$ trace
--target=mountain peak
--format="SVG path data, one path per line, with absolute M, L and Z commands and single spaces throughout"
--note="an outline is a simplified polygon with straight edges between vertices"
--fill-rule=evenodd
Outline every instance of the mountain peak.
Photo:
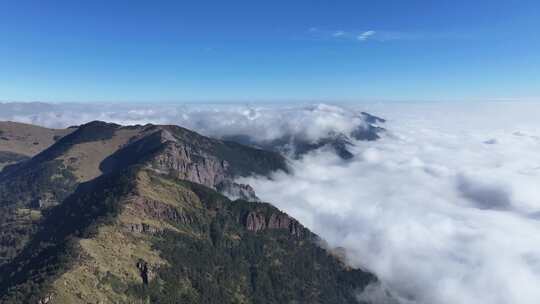
M 253 175 L 267 175 L 276 170 L 288 171 L 286 159 L 279 154 L 231 142 L 206 137 L 182 127 L 167 125 L 124 126 L 98 121 L 94 121 L 80 126 L 32 158 L 9 167 L 0 174 L 0 219 L 4 223 L 0 243 L 0 287 L 0 303 L 86 303 L 90 300 L 105 303 L 135 303 L 139 301 L 158 303 L 334 303 L 357 303 L 356 293 L 377 280 L 372 274 L 347 267 L 333 254 L 320 246 L 320 239 L 295 219 L 267 203 L 255 202 L 256 197 L 252 187 L 235 183 L 237 177 Z M 232 200 L 222 194 L 241 199 Z

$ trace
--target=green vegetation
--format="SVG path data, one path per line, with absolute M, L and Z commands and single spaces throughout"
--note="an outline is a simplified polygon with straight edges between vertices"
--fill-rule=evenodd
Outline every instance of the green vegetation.
M 41 208 L 50 206 L 62 201 L 74 190 L 77 185 L 76 178 L 70 169 L 60 160 L 56 160 L 41 162 L 34 162 L 33 160 L 19 165 L 15 165 L 5 168 L 0 175 L 0 206 L 15 205 L 23 207 L 31 206 L 35 208 Z
M 119 216 L 133 201 L 125 198 L 135 196 L 173 208 L 152 216 L 138 207 L 136 211 L 149 221 L 162 222 L 161 227 L 175 227 L 158 233 L 135 236 L 128 232 L 122 232 L 129 238 L 135 237 L 140 241 L 148 242 L 167 264 L 148 266 L 154 274 L 148 280 L 133 281 L 122 279 L 117 273 L 107 272 L 95 276 L 96 288 L 129 297 L 129 302 L 141 301 L 154 303 L 355 303 L 354 292 L 361 289 L 375 279 L 371 274 L 346 268 L 339 260 L 317 245 L 317 237 L 304 228 L 302 234 L 294 235 L 286 229 L 268 229 L 257 232 L 246 230 L 245 219 L 250 212 L 256 212 L 268 218 L 281 212 L 269 204 L 230 200 L 214 191 L 201 185 L 178 180 L 134 168 L 120 174 L 110 174 L 83 185 L 62 204 L 47 211 L 38 231 L 23 251 L 14 261 L 0 267 L 0 273 L 11 274 L 0 278 L 0 294 L 6 294 L 0 303 L 19 303 L 30 299 L 34 302 L 53 290 L 53 284 L 62 274 L 72 270 L 77 261 L 84 260 L 85 254 L 77 240 L 82 239 L 95 239 L 100 227 L 115 227 L 120 225 Z M 137 267 L 134 262 L 126 271 L 134 271 Z
M 92 141 L 109 139 L 113 136 L 115 131 L 120 126 L 113 124 L 109 124 L 101 122 L 92 122 L 82 126 L 74 132 L 58 140 L 54 145 L 40 153 L 28 161 L 20 164 L 17 164 L 6 167 L 0 174 L 0 206 L 10 205 L 27 206 L 31 206 L 34 208 L 42 208 L 57 204 L 63 201 L 67 196 L 73 192 L 78 184 L 77 179 L 73 172 L 72 168 L 65 165 L 63 161 L 57 158 L 71 147 L 76 144 Z M 0 154 L 0 163 L 5 158 L 14 158 L 12 154 Z
M 155 247 L 171 265 L 159 270 L 158 277 L 148 285 L 133 285 L 130 290 L 139 298 L 148 298 L 153 303 L 356 303 L 353 291 L 360 290 L 375 278 L 358 270 L 344 270 L 343 266 L 325 251 L 313 243 L 292 239 L 285 231 L 273 232 L 264 232 L 260 234 L 247 233 L 239 240 L 230 239 L 222 225 L 231 225 L 228 221 L 219 222 L 211 222 L 211 239 L 200 240 L 178 233 L 168 232 L 155 241 Z
M 41 215 L 39 211 L 28 209 L 18 209 L 10 207 L 0 207 L 0 266 L 10 261 L 21 250 L 28 240 L 30 236 L 35 230 L 35 223 L 40 219 Z
M 356 303 L 355 293 L 376 279 L 369 273 L 347 268 L 337 258 L 318 246 L 319 238 L 270 204 L 241 201 L 232 201 L 215 191 L 202 185 L 177 179 L 177 174 L 163 175 L 146 168 L 149 162 L 173 144 L 172 151 L 183 148 L 190 164 L 201 164 L 212 161 L 223 178 L 267 173 L 277 170 L 287 170 L 286 160 L 278 154 L 247 147 L 235 143 L 211 139 L 185 129 L 173 126 L 138 126 L 144 136 L 119 150 L 102 162 L 100 168 L 104 174 L 88 182 L 80 184 L 70 166 L 85 158 L 64 153 L 77 144 L 111 139 L 120 126 L 113 124 L 94 122 L 82 126 L 30 160 L 8 166 L 0 175 L 0 303 L 37 303 L 46 296 L 55 295 L 54 303 L 217 303 Z M 0 159 L 13 159 L 14 155 L 0 154 Z
M 360 290 L 376 278 L 359 270 L 346 269 L 339 261 L 317 245 L 317 237 L 306 230 L 301 237 L 291 235 L 287 229 L 270 229 L 256 233 L 247 230 L 242 222 L 248 213 L 254 211 L 267 217 L 280 211 L 270 205 L 243 201 L 230 201 L 216 192 L 200 185 L 183 182 L 178 185 L 187 187 L 196 193 L 205 207 L 204 227 L 194 227 L 205 233 L 203 239 L 187 234 L 168 231 L 152 240 L 155 248 L 170 265 L 159 269 L 157 277 L 147 285 L 132 285 L 129 290 L 139 298 L 148 299 L 153 303 L 356 303 L 353 291 Z
M 19 154 L 13 152 L 5 151 L 0 151 L 0 173 L 4 167 L 8 165 L 9 165 L 29 159 L 29 157 L 25 155 Z
M 0 277 L 0 295 L 7 295 L 0 299 L 0 303 L 37 303 L 54 281 L 72 266 L 80 251 L 77 239 L 82 238 L 89 238 L 96 233 L 99 226 L 111 223 L 120 210 L 119 198 L 130 192 L 133 187 L 131 175 L 132 171 L 122 174 L 105 176 L 94 181 L 80 185 L 77 192 L 68 198 L 64 203 L 44 212 L 44 219 L 30 241 L 18 256 L 8 263 L 0 267 L 0 273 L 5 274 Z
M 286 161 L 280 154 L 273 152 L 258 149 L 249 147 L 233 142 L 224 141 L 217 144 L 211 150 L 219 158 L 226 160 L 230 165 L 230 173 L 234 176 L 248 176 L 253 174 L 262 175 L 266 175 L 273 171 L 280 170 L 288 172 L 288 169 Z
M 15 162 L 16 162 L 28 159 L 29 157 L 24 155 L 6 151 L 0 151 L 0 163 Z

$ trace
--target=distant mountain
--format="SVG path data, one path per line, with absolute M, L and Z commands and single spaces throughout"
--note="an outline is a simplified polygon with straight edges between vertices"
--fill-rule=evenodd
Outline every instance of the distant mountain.
M 365 112 L 361 112 L 361 118 L 364 123 L 359 125 L 347 134 L 333 131 L 315 140 L 310 140 L 305 137 L 291 134 L 286 134 L 276 139 L 265 141 L 258 140 L 246 134 L 231 135 L 223 137 L 223 139 L 240 143 L 246 145 L 285 154 L 297 158 L 302 156 L 307 153 L 325 147 L 333 150 L 339 156 L 343 159 L 349 159 L 354 156 L 349 150 L 355 140 L 366 141 L 373 141 L 379 139 L 381 133 L 386 130 L 378 125 L 387 122 L 383 119 Z
M 320 247 L 318 237 L 292 218 L 269 204 L 250 201 L 255 198 L 251 187 L 234 183 L 235 178 L 254 174 L 265 175 L 277 170 L 288 171 L 287 162 L 281 155 L 232 142 L 208 138 L 178 126 L 123 126 L 96 121 L 74 128 L 47 148 L 31 158 L 6 167 L 0 175 L 0 303 L 357 303 L 356 294 L 378 279 L 363 270 L 349 268 L 334 254 Z M 244 199 L 232 201 L 217 191 Z
M 56 141 L 73 131 L 72 129 L 50 129 L 32 125 L 14 122 L 0 122 L 0 171 L 6 166 L 29 158 L 49 147 Z

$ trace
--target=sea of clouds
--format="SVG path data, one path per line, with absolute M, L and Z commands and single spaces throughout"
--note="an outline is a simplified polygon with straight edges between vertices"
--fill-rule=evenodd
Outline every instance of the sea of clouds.
M 98 120 L 117 123 L 123 125 L 148 124 L 176 124 L 196 131 L 208 136 L 221 137 L 244 135 L 251 137 L 255 141 L 270 141 L 290 134 L 314 141 L 333 131 L 348 134 L 352 132 L 355 128 L 364 124 L 364 119 L 359 112 L 336 106 L 323 104 L 296 106 L 284 106 L 270 105 L 264 106 L 234 105 L 140 105 L 118 104 L 57 104 L 35 103 L 0 103 L 0 120 L 7 120 L 39 125 L 54 128 L 64 128 L 69 126 L 82 124 L 94 120 Z
M 540 103 L 384 104 L 366 104 L 359 106 L 310 105 L 289 107 L 279 106 L 169 106 L 117 105 L 113 106 L 36 104 L 32 107 L 0 103 L 0 120 L 12 120 L 56 127 L 63 127 L 97 119 L 125 124 L 172 123 L 194 129 L 206 135 L 221 136 L 244 134 L 260 140 L 268 140 L 290 133 L 315 140 L 331 131 L 346 133 L 364 123 L 359 113 L 364 110 L 389 120 L 383 125 L 387 130 L 380 140 L 372 142 L 354 142 L 352 160 L 343 160 L 330 150 L 320 149 L 295 160 L 291 159 L 292 174 L 276 173 L 270 178 L 254 177 L 241 179 L 254 187 L 259 197 L 274 204 L 296 218 L 327 241 L 327 246 L 346 248 L 348 264 L 373 271 L 382 280 L 382 285 L 403 303 L 536 303 L 540 301 Z M 385 296 L 376 285 L 367 292 L 358 295 L 362 298 L 379 298 Z

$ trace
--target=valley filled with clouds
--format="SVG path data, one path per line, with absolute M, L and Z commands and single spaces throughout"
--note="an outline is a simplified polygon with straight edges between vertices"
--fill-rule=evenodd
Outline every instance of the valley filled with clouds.
M 535 303 L 540 296 L 540 251 L 537 245 L 540 240 L 540 198 L 538 190 L 540 179 L 540 124 L 533 115 L 535 105 L 521 105 L 487 104 L 467 109 L 456 106 L 439 105 L 386 108 L 387 132 L 380 141 L 372 142 L 355 142 L 352 161 L 344 161 L 327 151 L 316 151 L 293 163 L 294 175 L 276 174 L 272 179 L 248 179 L 262 199 L 273 202 L 297 218 L 318 233 L 334 247 L 345 247 L 350 264 L 365 267 L 375 272 L 398 297 L 420 303 Z
M 539 105 L 532 103 L 420 104 L 368 104 L 355 106 L 317 105 L 294 106 L 192 105 L 141 105 L 21 104 L 0 103 L 0 120 L 9 120 L 60 128 L 81 124 L 95 119 L 124 124 L 175 124 L 215 137 L 248 136 L 253 143 L 263 143 L 282 138 L 299 138 L 313 142 L 330 135 L 341 134 L 345 136 L 348 150 L 353 156 L 345 159 L 324 145 L 298 157 L 289 157 L 292 173 L 276 172 L 271 178 L 261 177 L 242 178 L 241 182 L 250 184 L 262 200 L 270 202 L 293 216 L 324 239 L 330 248 L 344 247 L 348 264 L 373 271 L 384 283 L 358 297 L 379 297 L 385 295 L 377 288 L 382 287 L 404 303 L 534 303 L 540 298 L 540 195 L 540 136 Z M 370 123 L 360 112 L 364 110 L 387 120 L 375 124 L 386 129 L 375 142 L 356 140 L 351 134 L 359 127 L 367 127 Z

